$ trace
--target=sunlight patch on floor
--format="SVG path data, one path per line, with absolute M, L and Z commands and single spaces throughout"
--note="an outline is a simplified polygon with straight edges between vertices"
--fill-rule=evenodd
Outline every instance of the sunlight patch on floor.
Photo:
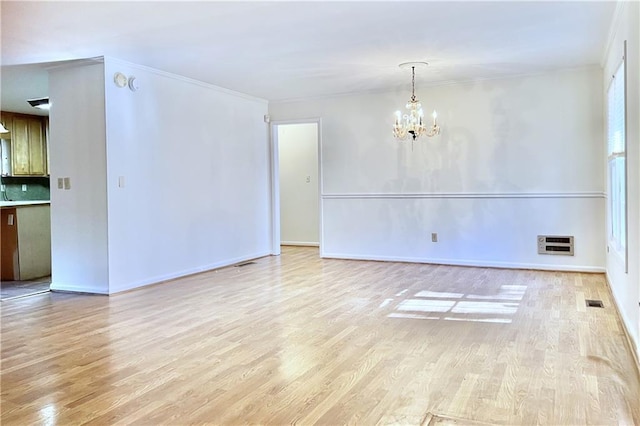
M 522 285 L 501 285 L 497 293 L 488 295 L 468 294 L 452 292 L 443 292 L 424 290 L 416 292 L 412 297 L 399 302 L 392 313 L 386 315 L 390 318 L 419 319 L 480 322 L 507 324 L 512 322 L 511 316 L 515 315 L 518 310 L 519 303 L 523 298 L 527 287 Z M 391 305 L 394 299 L 387 298 L 378 307 L 383 308 Z M 399 296 L 404 294 L 409 290 L 405 289 L 395 295 Z

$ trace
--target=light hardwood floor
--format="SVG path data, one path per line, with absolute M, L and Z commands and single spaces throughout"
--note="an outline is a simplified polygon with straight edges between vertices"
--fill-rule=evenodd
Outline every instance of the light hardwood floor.
M 54 293 L 2 302 L 1 420 L 3 425 L 50 424 L 287 424 L 418 424 L 440 418 L 464 419 L 474 424 L 640 424 L 638 377 L 602 275 L 320 259 L 315 248 L 285 248 L 281 257 L 266 257 L 244 267 L 230 267 L 110 297 Z M 585 308 L 585 298 L 604 300 L 605 309 Z

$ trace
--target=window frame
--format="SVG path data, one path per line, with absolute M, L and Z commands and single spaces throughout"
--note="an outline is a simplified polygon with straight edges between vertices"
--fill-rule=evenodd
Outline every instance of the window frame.
M 626 152 L 627 146 L 628 121 L 627 94 L 627 44 L 625 39 L 623 47 L 623 55 L 621 63 L 615 68 L 606 94 L 607 104 L 606 162 L 607 166 L 607 207 L 608 211 L 607 220 L 607 230 L 608 246 L 623 260 L 625 273 L 628 273 L 628 169 Z M 613 141 L 611 129 L 614 121 L 622 120 L 622 137 L 618 144 Z M 612 119 L 612 110 L 618 111 L 622 113 L 618 120 Z M 622 73 L 622 87 L 616 87 L 616 76 L 619 80 Z M 620 95 L 616 97 L 617 89 L 621 91 L 621 105 L 618 105 Z M 620 168 L 620 159 L 622 159 L 622 171 L 616 169 Z M 620 192 L 620 185 L 624 186 L 624 190 Z M 614 172 L 618 178 L 614 178 Z

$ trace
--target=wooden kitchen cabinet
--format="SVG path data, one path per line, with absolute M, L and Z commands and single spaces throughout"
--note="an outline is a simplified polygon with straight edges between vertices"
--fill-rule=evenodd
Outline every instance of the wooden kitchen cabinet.
M 2 237 L 0 250 L 1 260 L 0 279 L 5 280 L 28 280 L 51 275 L 51 243 L 50 208 L 48 204 L 1 208 L 1 229 Z
M 14 115 L 12 120 L 11 137 L 12 175 L 17 176 L 44 175 L 47 173 L 46 160 L 46 146 L 44 126 L 44 118 L 37 116 Z
M 50 174 L 50 164 L 49 145 L 48 143 L 49 139 L 49 128 L 50 130 L 49 121 L 49 117 L 45 117 L 45 135 L 44 135 L 46 158 L 46 175 L 49 176 Z
M 15 226 L 16 208 L 4 208 L 0 210 L 0 232 L 2 237 L 0 241 L 1 245 L 0 250 L 0 279 L 5 280 L 14 280 L 14 277 L 19 274 L 18 251 L 17 226 Z
M 3 133 L 1 136 L 2 139 L 11 139 L 11 130 L 13 126 L 12 127 L 13 116 L 11 113 L 1 112 L 0 110 L 0 121 L 9 132 L 9 133 Z

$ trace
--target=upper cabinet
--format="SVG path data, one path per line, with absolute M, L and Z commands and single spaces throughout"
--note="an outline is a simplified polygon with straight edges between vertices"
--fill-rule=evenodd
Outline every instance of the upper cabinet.
M 47 159 L 46 122 L 46 117 L 17 114 L 3 112 L 0 120 L 10 132 L 11 146 L 11 154 L 12 176 L 42 176 L 48 174 Z
M 11 113 L 1 112 L 0 110 L 0 121 L 9 132 L 10 133 L 4 133 L 0 134 L 1 139 L 11 139 L 11 133 L 13 116 Z

